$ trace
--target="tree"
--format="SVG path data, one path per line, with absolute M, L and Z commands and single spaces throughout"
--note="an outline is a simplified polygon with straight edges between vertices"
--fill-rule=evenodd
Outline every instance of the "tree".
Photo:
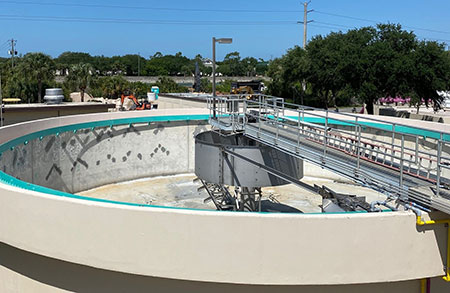
M 445 52 L 444 45 L 436 42 L 428 42 L 424 41 L 419 42 L 413 53 L 413 68 L 411 75 L 410 83 L 412 103 L 416 105 L 418 113 L 419 112 L 419 108 L 423 101 L 428 108 L 430 100 L 433 102 L 433 106 L 435 110 L 440 109 L 444 98 L 437 94 L 437 90 L 446 90 L 450 88 L 450 58 L 448 58 L 448 52 Z
M 307 60 L 306 51 L 297 46 L 287 51 L 287 53 L 280 58 L 275 59 L 270 62 L 266 74 L 272 78 L 272 82 L 268 86 L 268 90 L 271 95 L 287 97 L 293 97 L 294 102 L 301 103 L 305 96 L 302 85 L 307 75 Z
M 268 69 L 269 62 L 264 60 L 260 58 L 258 61 L 258 62 L 255 69 L 257 75 L 265 75 Z
M 74 65 L 82 63 L 86 63 L 93 64 L 95 58 L 90 55 L 91 54 L 80 52 L 64 52 L 56 58 L 54 59 L 56 68 L 60 71 L 62 75 L 66 75 L 65 74 L 69 69 L 72 65 Z
M 189 65 L 190 61 L 187 57 L 181 55 L 181 51 L 175 55 L 167 55 L 163 56 L 159 51 L 146 63 L 145 72 L 146 74 L 152 76 L 166 76 L 168 75 L 173 76 L 182 74 L 182 68 L 187 65 Z
M 326 36 L 317 36 L 312 39 L 305 51 L 297 47 L 291 49 L 282 57 L 270 62 L 267 73 L 273 79 L 269 86 L 269 92 L 274 95 L 291 96 L 295 99 L 299 95 L 308 98 L 308 103 L 313 104 L 320 102 L 326 108 L 330 105 L 335 105 L 339 102 L 343 104 L 351 104 L 355 98 L 366 103 L 368 113 L 373 115 L 373 104 L 381 97 L 411 96 L 416 105 L 420 105 L 423 99 L 428 106 L 430 100 L 435 107 L 439 107 L 442 99 L 435 91 L 449 88 L 450 61 L 448 55 L 443 46 L 434 42 L 419 42 L 414 33 L 403 30 L 400 25 L 388 24 L 381 24 L 376 27 L 367 27 L 359 29 L 350 30 L 346 33 L 332 33 Z M 305 93 L 302 88 L 302 80 L 306 80 L 307 88 L 312 93 Z M 311 96 L 316 100 L 310 100 Z
M 317 36 L 311 40 L 307 47 L 307 66 L 306 79 L 312 86 L 312 92 L 320 98 L 325 109 L 331 104 L 334 106 L 336 105 L 336 96 L 338 91 L 342 89 L 344 84 L 341 73 L 342 60 L 346 57 L 342 53 L 342 49 L 345 45 L 343 33 L 330 33 L 327 37 Z
M 37 82 L 37 91 L 38 103 L 42 103 L 43 85 L 46 82 L 50 82 L 54 80 L 55 70 L 55 64 L 51 57 L 42 53 L 29 53 L 24 56 L 19 65 L 18 71 L 26 78 Z
M 379 24 L 374 32 L 373 38 L 370 45 L 365 47 L 361 52 L 361 57 L 366 64 L 365 68 L 368 69 L 362 71 L 363 82 L 359 90 L 361 96 L 364 100 L 367 106 L 367 110 L 369 114 L 373 114 L 373 103 L 381 97 L 396 96 L 403 96 L 410 93 L 409 81 L 410 75 L 414 69 L 412 61 L 412 54 L 417 44 L 417 40 L 414 33 L 402 30 L 401 25 L 387 24 Z
M 100 87 L 102 94 L 103 98 L 114 99 L 120 98 L 121 95 L 126 93 L 126 92 L 130 91 L 131 86 L 129 82 L 128 82 L 121 76 L 113 76 L 109 77 L 103 77 L 98 80 L 97 85 L 99 89 Z
M 217 72 L 219 72 L 226 76 L 239 76 L 244 75 L 245 70 L 243 65 L 241 62 L 241 58 L 239 52 L 232 52 L 228 54 L 227 54 L 224 59 L 219 65 L 217 69 Z
M 243 59 L 242 59 L 241 63 L 245 71 L 245 75 L 248 76 L 252 76 L 256 75 L 256 68 L 258 64 L 258 60 L 252 57 L 247 57 Z
M 130 89 L 134 96 L 138 98 L 145 98 L 147 97 L 147 93 L 150 92 L 151 88 L 151 85 L 141 82 L 134 82 L 130 83 Z
M 156 84 L 159 88 L 161 93 L 170 93 L 187 92 L 187 88 L 179 85 L 171 78 L 169 77 L 160 77 L 157 83 Z
M 75 90 L 79 90 L 81 97 L 81 102 L 84 102 L 84 95 L 86 91 L 92 83 L 95 77 L 94 72 L 92 65 L 84 63 L 79 63 L 81 64 L 74 65 L 70 68 L 69 73 L 65 80 L 69 87 Z

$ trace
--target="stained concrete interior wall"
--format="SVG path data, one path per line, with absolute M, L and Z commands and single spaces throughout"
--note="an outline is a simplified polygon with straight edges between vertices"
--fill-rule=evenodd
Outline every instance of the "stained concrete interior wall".
M 71 193 L 75 193 L 107 184 L 154 176 L 160 176 L 184 173 L 192 173 L 194 169 L 194 135 L 207 130 L 207 121 L 182 121 L 161 123 L 126 125 L 79 130 L 75 133 L 71 131 L 47 136 L 17 146 L 12 150 L 4 152 L 0 160 L 0 167 L 4 172 L 24 181 L 50 188 Z

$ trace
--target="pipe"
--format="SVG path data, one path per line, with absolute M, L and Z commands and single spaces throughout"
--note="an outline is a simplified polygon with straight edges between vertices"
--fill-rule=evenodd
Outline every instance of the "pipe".
M 420 280 L 421 284 L 421 293 L 430 293 L 431 291 L 431 285 L 430 278 L 425 278 Z
M 397 211 L 397 208 L 393 207 L 394 206 L 389 205 L 387 201 L 375 201 L 370 204 L 370 210 L 373 212 L 379 212 L 383 211 L 379 208 L 377 208 L 374 206 L 380 205 L 384 206 L 391 210 L 392 211 Z
M 417 225 L 420 226 L 430 225 L 443 224 L 447 224 L 447 249 L 446 270 L 446 274 L 443 278 L 446 282 L 450 282 L 450 219 L 444 220 L 430 220 L 426 221 L 422 220 L 421 214 L 417 214 Z
M 427 293 L 426 290 L 426 285 L 427 281 L 426 279 L 422 279 L 420 280 L 421 286 L 421 293 Z
M 422 210 L 414 206 L 414 203 L 410 203 L 404 206 L 406 210 L 410 209 L 411 210 L 416 214 L 418 219 L 420 218 L 422 214 Z M 418 222 L 417 223 L 419 226 Z

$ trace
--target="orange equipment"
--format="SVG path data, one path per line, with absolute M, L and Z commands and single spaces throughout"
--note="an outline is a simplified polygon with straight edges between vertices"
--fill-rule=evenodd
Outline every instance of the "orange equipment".
M 135 110 L 150 110 L 151 108 L 151 103 L 150 103 L 146 101 L 142 103 L 139 103 L 134 95 L 126 95 L 122 94 L 121 97 L 121 108 L 123 108 L 123 105 L 126 98 L 130 99 L 134 102 L 135 106 Z

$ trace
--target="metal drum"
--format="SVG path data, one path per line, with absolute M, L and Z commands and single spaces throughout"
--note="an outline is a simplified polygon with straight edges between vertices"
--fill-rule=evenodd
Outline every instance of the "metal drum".
M 61 104 L 64 99 L 63 90 L 60 88 L 49 88 L 51 89 L 46 89 L 46 93 L 44 97 L 45 102 L 48 104 Z

